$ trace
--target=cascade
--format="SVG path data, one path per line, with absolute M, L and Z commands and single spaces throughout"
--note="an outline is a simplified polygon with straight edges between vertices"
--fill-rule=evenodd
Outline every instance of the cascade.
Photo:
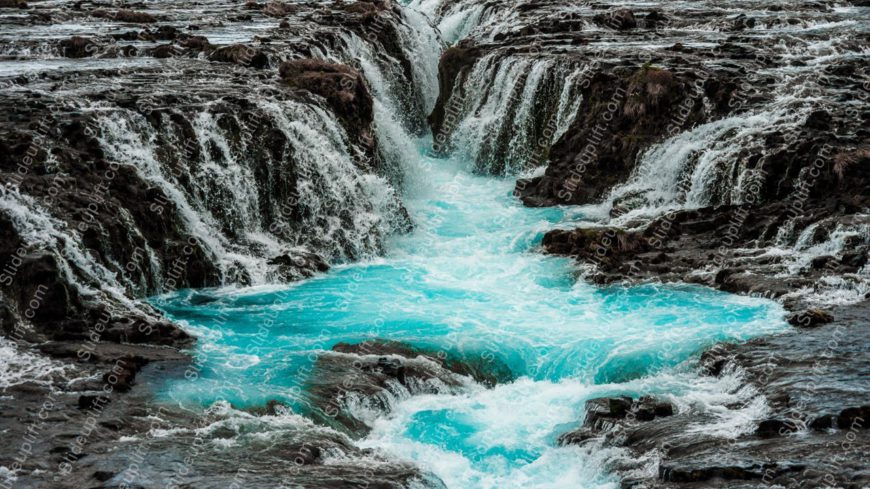
M 630 211 L 619 217 L 618 222 L 627 222 L 638 217 L 654 217 L 673 209 L 739 204 L 757 201 L 759 188 L 764 183 L 758 168 L 747 166 L 745 154 L 753 149 L 763 156 L 764 138 L 773 131 L 794 128 L 806 118 L 806 111 L 796 110 L 771 109 L 767 111 L 746 113 L 713 121 L 683 132 L 651 147 L 641 156 L 633 175 L 624 183 L 613 188 L 605 202 Z
M 505 56 L 501 53 L 493 53 L 476 63 L 464 82 L 456 85 L 447 106 L 459 100 L 461 104 L 456 117 L 459 121 L 451 133 L 448 145 L 476 164 L 479 171 L 486 173 L 511 175 L 545 164 L 549 148 L 568 128 L 576 115 L 582 100 L 581 87 L 586 69 L 556 59 L 531 56 Z

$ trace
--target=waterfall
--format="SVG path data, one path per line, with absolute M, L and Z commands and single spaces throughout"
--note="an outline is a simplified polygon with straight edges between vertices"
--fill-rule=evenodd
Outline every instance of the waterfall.
M 426 16 L 412 9 L 404 9 L 405 21 L 399 24 L 399 35 L 403 48 L 411 62 L 414 87 L 424 117 L 431 113 L 436 103 L 438 95 L 438 66 L 437 61 L 443 48 L 443 43 L 437 31 L 432 26 Z
M 651 147 L 639 157 L 639 161 L 631 177 L 624 183 L 613 188 L 604 202 L 628 211 L 616 221 L 626 222 L 638 217 L 654 217 L 672 209 L 742 204 L 759 201 L 758 192 L 764 180 L 761 168 L 746 161 L 749 154 L 765 155 L 764 137 L 774 131 L 785 131 L 800 124 L 806 116 L 805 110 L 772 109 L 741 114 L 707 123 L 681 133 Z
M 206 106 L 196 113 L 163 113 L 156 128 L 142 114 L 129 110 L 114 110 L 98 117 L 102 144 L 110 161 L 134 166 L 144 180 L 161 189 L 177 208 L 188 234 L 200 240 L 222 272 L 225 281 L 267 282 L 277 278 L 267 260 L 294 249 L 316 253 L 330 260 L 352 260 L 380 253 L 385 236 L 405 227 L 397 195 L 386 179 L 372 173 L 362 165 L 343 128 L 329 112 L 314 106 L 289 100 L 257 100 L 257 110 L 247 115 L 258 124 L 256 132 L 248 130 L 240 116 L 215 106 Z M 257 134 L 273 127 L 284 137 L 271 140 L 268 151 L 259 151 Z M 185 141 L 181 133 L 192 130 L 194 141 Z
M 10 219 L 21 240 L 26 246 L 52 254 L 56 260 L 61 277 L 66 283 L 71 284 L 82 298 L 94 301 L 108 297 L 132 309 L 136 309 L 135 303 L 126 297 L 124 288 L 119 282 L 117 273 L 110 270 L 94 258 L 93 254 L 82 246 L 80 236 L 64 222 L 51 216 L 46 208 L 32 197 L 21 193 L 17 187 L 9 186 L 0 186 L 0 211 Z
M 580 90 L 586 70 L 559 59 L 524 56 L 506 56 L 496 51 L 478 61 L 462 83 L 457 85 L 447 105 L 461 100 L 459 122 L 450 135 L 448 146 L 475 163 L 479 171 L 496 174 L 515 174 L 545 164 L 550 147 L 568 128 L 576 115 L 582 100 Z

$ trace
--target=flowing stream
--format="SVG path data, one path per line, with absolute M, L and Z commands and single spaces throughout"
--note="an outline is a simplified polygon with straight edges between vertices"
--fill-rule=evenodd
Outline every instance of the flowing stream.
M 511 194 L 513 180 L 474 175 L 464 162 L 431 159 L 421 154 L 406 170 L 412 181 L 404 197 L 417 228 L 409 234 L 392 238 L 384 258 L 339 266 L 325 274 L 291 285 L 179 292 L 154 298 L 153 303 L 201 337 L 196 353 L 202 368 L 197 381 L 176 380 L 164 387 L 167 400 L 203 406 L 223 399 L 238 407 L 259 405 L 276 398 L 297 408 L 317 357 L 339 342 L 356 343 L 375 338 L 400 341 L 419 347 L 508 366 L 515 380 L 489 389 L 469 381 L 464 388 L 417 396 L 397 391 L 389 401 L 391 413 L 367 412 L 360 406 L 346 406 L 373 430 L 357 444 L 411 460 L 438 476 L 449 488 L 560 487 L 611 487 L 603 462 L 619 454 L 602 451 L 594 454 L 556 445 L 557 437 L 582 422 L 584 401 L 599 396 L 656 394 L 672 400 L 679 408 L 731 414 L 700 430 L 721 430 L 726 437 L 749 429 L 765 409 L 763 404 L 748 402 L 745 410 L 716 409 L 752 396 L 752 392 L 732 392 L 733 380 L 702 378 L 690 369 L 691 358 L 705 347 L 722 340 L 739 340 L 784 329 L 781 308 L 775 303 L 687 286 L 595 287 L 575 280 L 569 260 L 535 252 L 542 233 L 568 217 L 563 209 L 525 209 Z

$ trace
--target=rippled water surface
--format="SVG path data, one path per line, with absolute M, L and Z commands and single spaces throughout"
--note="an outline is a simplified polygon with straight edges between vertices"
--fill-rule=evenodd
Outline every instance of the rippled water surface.
M 556 448 L 556 438 L 582 421 L 584 400 L 605 395 L 659 393 L 685 405 L 723 402 L 723 386 L 694 374 L 685 365 L 700 349 L 722 340 L 739 340 L 783 329 L 780 307 L 770 302 L 687 286 L 594 287 L 574 279 L 576 272 L 568 259 L 545 256 L 535 250 L 544 232 L 571 218 L 564 209 L 524 209 L 511 195 L 513 181 L 471 175 L 459 163 L 422 157 L 416 162 L 406 202 L 417 226 L 412 233 L 394 238 L 384 259 L 335 267 L 327 274 L 286 286 L 180 292 L 156 298 L 152 302 L 201 337 L 197 349 L 204 368 L 198 381 L 178 380 L 164 387 L 166 398 L 183 403 L 206 405 L 223 398 L 237 406 L 256 405 L 275 398 L 297 402 L 318 354 L 337 343 L 382 338 L 507 364 L 516 380 L 490 389 L 473 385 L 458 394 L 419 396 L 397 400 L 392 412 L 370 420 L 374 430 L 358 444 L 412 459 L 454 488 L 611 486 L 598 461 L 604 454 L 583 454 L 572 448 Z

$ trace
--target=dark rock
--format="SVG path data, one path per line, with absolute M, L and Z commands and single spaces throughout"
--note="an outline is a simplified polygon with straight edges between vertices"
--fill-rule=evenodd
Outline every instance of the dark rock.
M 290 408 L 285 404 L 279 400 L 271 399 L 263 406 L 250 408 L 246 408 L 245 410 L 253 414 L 261 416 L 274 416 L 289 412 Z
M 115 475 L 113 472 L 107 471 L 97 471 L 93 473 L 93 478 L 101 482 L 105 482 L 111 479 Z
M 134 382 L 137 373 L 143 363 L 141 360 L 133 358 L 118 360 L 111 370 L 105 373 L 102 378 L 104 383 L 115 391 L 121 392 L 125 392 L 130 390 Z
M 586 417 L 584 421 L 584 426 L 593 430 L 599 431 L 607 428 L 612 425 L 615 420 L 625 419 L 632 407 L 633 402 L 630 397 L 619 397 L 617 398 L 603 398 L 593 399 L 586 402 Z
M 63 56 L 71 58 L 83 58 L 92 56 L 98 52 L 100 48 L 99 44 L 87 37 L 74 36 L 72 37 L 61 41 L 60 44 Z
M 633 13 L 633 12 L 627 9 L 618 9 L 606 14 L 599 14 L 593 17 L 593 21 L 598 25 L 616 30 L 629 30 L 637 27 L 637 22 Z
M 209 55 L 209 60 L 214 61 L 232 63 L 258 69 L 263 69 L 269 67 L 270 63 L 267 54 L 262 49 L 243 44 L 235 44 L 218 48 Z
M 145 12 L 140 12 L 124 9 L 115 11 L 97 10 L 91 14 L 95 17 L 104 18 L 117 21 L 117 22 L 134 23 L 153 23 L 157 22 L 157 18 L 152 15 Z
M 350 134 L 354 134 L 365 146 L 372 147 L 374 139 L 370 126 L 373 120 L 373 101 L 365 80 L 359 72 L 351 67 L 313 59 L 304 59 L 284 62 L 279 67 L 280 76 L 288 86 L 297 89 L 306 90 L 324 98 L 342 119 L 348 128 Z
M 744 14 L 740 14 L 733 22 L 731 28 L 732 31 L 740 31 L 748 28 L 752 28 L 756 26 L 756 21 L 754 18 L 748 17 Z
M 275 257 L 269 260 L 268 264 L 278 266 L 280 275 L 287 281 L 311 276 L 317 273 L 322 273 L 329 270 L 329 266 L 323 258 L 314 253 L 306 253 L 295 251 L 291 254 L 286 254 Z
M 787 421 L 776 419 L 768 419 L 759 423 L 756 432 L 757 435 L 765 438 L 786 435 L 797 430 L 794 424 Z
M 837 427 L 842 430 L 867 429 L 870 425 L 870 405 L 863 406 L 844 409 L 837 417 Z
M 584 204 L 596 202 L 616 184 L 627 179 L 634 169 L 639 153 L 654 143 L 702 120 L 704 116 L 700 103 L 683 103 L 703 97 L 704 93 L 692 87 L 692 74 L 678 73 L 649 65 L 636 69 L 619 67 L 592 73 L 577 117 L 568 132 L 549 150 L 550 163 L 544 175 L 526 182 L 526 187 L 517 193 L 529 205 Z M 663 124 L 660 121 L 676 119 L 681 123 Z M 676 111 L 686 112 L 678 117 L 674 115 Z
M 439 97 L 435 108 L 429 117 L 429 121 L 433 135 L 433 143 L 436 153 L 444 153 L 449 149 L 445 146 L 448 137 L 459 121 L 448 120 L 448 107 L 450 98 L 454 91 L 454 86 L 461 85 L 465 77 L 475 64 L 484 54 L 483 49 L 468 42 L 462 42 L 447 49 L 442 53 L 439 63 Z
M 824 415 L 817 418 L 810 422 L 809 427 L 816 431 L 823 431 L 837 427 L 837 421 L 838 417 L 834 415 Z
M 829 129 L 833 119 L 830 113 L 824 110 L 818 110 L 811 113 L 807 118 L 804 124 L 807 128 L 819 130 L 825 130 Z
M 83 395 L 78 398 L 77 404 L 79 409 L 85 410 L 90 409 L 101 406 L 110 401 L 111 400 L 107 397 L 91 395 Z
M 558 445 L 581 445 L 589 440 L 598 438 L 602 436 L 601 434 L 596 432 L 586 427 L 560 435 L 557 441 Z
M 796 327 L 809 328 L 815 327 L 832 322 L 834 318 L 829 312 L 822 309 L 815 308 L 790 315 L 787 320 L 792 325 Z
M 345 403 L 352 398 L 355 403 L 365 403 L 369 409 L 389 412 L 391 405 L 386 399 L 396 394 L 397 389 L 407 395 L 441 392 L 445 389 L 459 388 L 462 384 L 460 375 L 472 375 L 484 382 L 496 377 L 494 373 L 483 371 L 481 366 L 455 358 L 432 353 L 398 342 L 372 340 L 356 344 L 338 343 L 333 348 L 334 353 L 319 356 L 305 389 L 310 408 L 306 413 L 321 422 L 357 436 L 365 435 L 371 429 L 362 421 L 355 418 L 347 411 Z

